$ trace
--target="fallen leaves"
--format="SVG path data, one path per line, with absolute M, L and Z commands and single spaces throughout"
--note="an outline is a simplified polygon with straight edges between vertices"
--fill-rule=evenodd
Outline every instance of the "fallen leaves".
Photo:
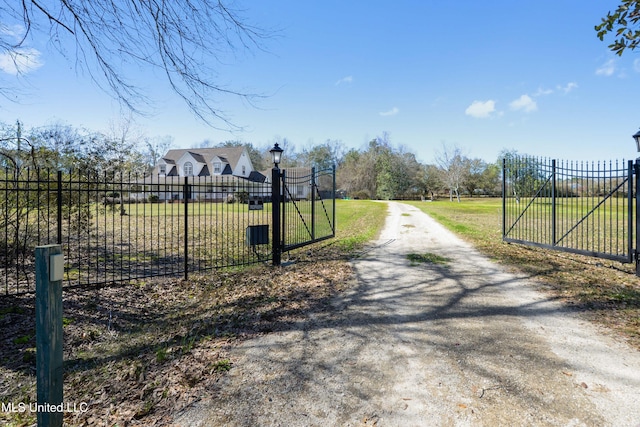
M 65 425 L 128 425 L 132 424 L 159 425 L 170 423 L 174 413 L 200 399 L 216 397 L 218 380 L 234 367 L 234 362 L 229 356 L 229 349 L 240 340 L 256 335 L 288 328 L 312 312 L 326 308 L 330 297 L 347 287 L 353 273 L 349 263 L 332 253 L 317 251 L 309 258 L 301 256 L 297 263 L 281 268 L 260 265 L 238 271 L 214 271 L 205 276 L 192 277 L 187 281 L 175 279 L 160 279 L 140 284 L 64 291 L 64 317 L 72 320 L 64 328 L 65 375 L 64 384 L 65 401 L 88 403 L 89 412 L 65 415 Z M 5 362 L 0 367 L 0 381 L 3 400 L 17 403 L 35 401 L 35 358 L 22 358 L 26 350 L 35 346 L 34 340 L 12 342 L 17 338 L 29 335 L 35 326 L 32 296 L 0 298 L 1 322 L 4 334 L 0 357 Z M 36 417 L 19 419 L 9 414 L 0 414 L 0 422 L 10 422 L 16 425 L 31 425 Z M 365 425 L 376 425 L 377 421 L 373 416 Z

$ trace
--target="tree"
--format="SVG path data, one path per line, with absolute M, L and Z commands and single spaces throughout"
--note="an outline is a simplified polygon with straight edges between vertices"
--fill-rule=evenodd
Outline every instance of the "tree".
M 429 164 L 427 165 L 421 165 L 418 170 L 416 176 L 416 184 L 422 194 L 429 196 L 430 200 L 434 200 L 438 192 L 442 190 L 443 186 L 442 181 L 442 174 L 437 165 Z
M 250 100 L 253 95 L 233 90 L 216 82 L 218 74 L 213 66 L 229 62 L 227 56 L 236 55 L 240 51 L 260 47 L 267 34 L 244 21 L 239 10 L 234 10 L 221 0 L 126 1 L 110 0 L 72 1 L 5 0 L 0 3 L 0 15 L 3 21 L 0 33 L 0 54 L 5 54 L 12 58 L 18 73 L 33 53 L 27 43 L 33 33 L 44 33 L 61 55 L 68 56 L 68 46 L 73 45 L 76 53 L 75 64 L 88 73 L 98 86 L 110 93 L 132 111 L 140 112 L 139 106 L 149 101 L 134 80 L 142 67 L 160 70 L 168 86 L 183 99 L 196 116 L 211 125 L 222 120 L 226 125 L 231 125 L 214 102 L 219 96 L 232 94 Z M 7 95 L 7 89 L 0 88 L 0 93 Z
M 326 140 L 323 144 L 316 145 L 309 149 L 304 149 L 301 155 L 301 160 L 307 165 L 311 165 L 321 169 L 330 169 L 333 165 L 337 165 L 341 162 L 344 155 L 344 145 L 341 141 L 335 140 Z
M 504 164 L 504 179 L 509 192 L 512 193 L 517 203 L 520 202 L 521 197 L 533 197 L 541 188 L 545 181 L 540 161 L 538 159 L 531 156 L 519 154 L 516 150 L 504 150 L 500 153 L 498 161 L 501 166 Z
M 94 132 L 84 129 L 78 129 L 61 123 L 35 128 L 24 128 L 19 121 L 15 127 L 0 123 L 0 153 L 5 161 L 4 166 L 56 171 L 61 170 L 90 176 L 111 178 L 126 173 L 143 173 L 146 167 L 143 154 L 137 150 L 142 138 L 131 126 L 131 122 L 125 121 L 112 125 L 108 134 Z
M 492 196 L 500 196 L 502 192 L 501 173 L 501 167 L 494 163 L 486 164 L 486 166 L 481 177 L 481 188 L 485 190 L 485 194 Z
M 465 166 L 465 158 L 463 157 L 461 149 L 454 145 L 452 147 L 444 143 L 442 145 L 442 151 L 438 152 L 436 156 L 436 161 L 442 173 L 444 186 L 449 190 L 450 201 L 452 201 L 455 194 L 458 202 L 460 202 L 460 188 L 468 173 L 468 170 Z
M 147 138 L 144 139 L 146 161 L 152 170 L 157 164 L 157 163 L 173 144 L 175 139 L 169 135 L 159 137 Z
M 417 180 L 417 174 L 420 166 L 413 153 L 407 151 L 402 147 L 394 147 L 389 140 L 388 134 L 386 134 L 371 140 L 363 151 L 351 150 L 344 155 L 343 160 L 339 165 L 337 172 L 337 181 L 339 188 L 346 191 L 352 197 L 364 198 L 393 199 L 405 196 L 416 196 L 420 190 L 420 186 Z
M 600 40 L 604 40 L 604 37 L 610 33 L 615 33 L 615 41 L 607 46 L 620 57 L 626 49 L 635 50 L 640 44 L 640 0 L 622 0 L 614 12 L 609 11 L 606 17 L 602 18 L 600 24 L 594 27 Z

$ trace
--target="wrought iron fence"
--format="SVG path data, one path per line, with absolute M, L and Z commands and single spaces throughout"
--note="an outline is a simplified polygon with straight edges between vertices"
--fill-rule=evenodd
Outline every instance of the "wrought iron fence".
M 625 262 L 633 262 L 635 251 L 633 244 L 634 227 L 633 216 L 635 205 L 633 182 L 634 165 L 632 161 L 586 162 L 570 162 L 523 156 L 514 156 L 503 159 L 503 241 L 526 244 Z
M 35 286 L 34 250 L 37 245 L 62 244 L 65 260 L 64 283 L 66 287 L 133 281 L 157 276 L 182 275 L 186 278 L 189 273 L 256 263 L 273 259 L 274 249 L 279 253 L 335 236 L 335 169 L 323 171 L 307 168 L 307 175 L 302 175 L 299 170 L 291 170 L 287 179 L 282 172 L 282 188 L 288 197 L 277 197 L 280 215 L 273 216 L 273 183 L 268 180 L 251 180 L 229 175 L 199 177 L 141 176 L 130 174 L 108 173 L 98 176 L 27 169 L 0 170 L 0 274 L 4 279 L 4 289 L 0 289 L 0 295 L 34 292 Z M 269 239 L 269 229 L 283 231 L 274 245 Z
M 271 259 L 271 246 L 268 240 L 249 241 L 247 229 L 254 226 L 271 227 L 270 202 L 271 187 L 268 183 L 251 181 L 233 176 L 184 177 L 167 177 L 105 174 L 99 177 L 38 170 L 4 170 L 0 174 L 0 273 L 4 279 L 4 294 L 31 292 L 34 288 L 34 246 L 57 243 L 62 244 L 65 257 L 65 286 L 120 282 L 166 275 L 186 275 L 190 272 L 254 263 Z M 261 209 L 254 209 L 258 201 Z

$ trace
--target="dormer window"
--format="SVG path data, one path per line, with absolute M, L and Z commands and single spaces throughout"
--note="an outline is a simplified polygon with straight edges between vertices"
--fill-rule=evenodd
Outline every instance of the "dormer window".
M 159 166 L 159 174 L 164 175 L 166 175 L 166 165 L 162 164 L 160 165 Z
M 214 165 L 214 173 L 219 174 L 221 173 L 221 163 L 219 162 L 215 162 Z
M 246 174 L 246 167 L 244 164 L 242 167 L 242 175 L 245 176 Z
M 193 166 L 191 162 L 186 162 L 184 165 L 184 175 L 187 176 L 192 176 L 193 174 Z

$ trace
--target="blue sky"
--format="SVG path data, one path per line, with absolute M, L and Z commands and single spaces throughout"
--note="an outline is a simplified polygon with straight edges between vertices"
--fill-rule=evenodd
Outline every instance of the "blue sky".
M 141 69 L 139 76 L 154 100 L 152 116 L 136 118 L 137 126 L 150 137 L 172 135 L 178 148 L 194 146 L 206 139 L 217 142 L 236 138 L 263 147 L 279 138 L 287 138 L 299 150 L 329 139 L 342 141 L 348 148 L 363 148 L 367 141 L 387 131 L 392 142 L 414 152 L 420 161 L 430 164 L 443 144 L 459 146 L 466 155 L 494 162 L 502 149 L 515 149 L 522 153 L 571 160 L 631 159 L 638 156 L 631 136 L 640 126 L 640 52 L 627 52 L 622 58 L 613 55 L 597 37 L 593 27 L 618 4 L 614 1 L 555 0 L 521 1 L 341 1 L 241 1 L 247 20 L 261 27 L 276 30 L 275 36 L 264 42 L 265 51 L 254 51 L 218 67 L 220 81 L 232 88 L 266 95 L 253 105 L 229 96 L 216 100 L 225 114 L 245 130 L 232 133 L 210 128 L 192 116 L 184 103 L 171 93 L 159 73 Z M 0 57 L 0 87 L 15 87 L 17 104 L 0 98 L 0 120 L 11 124 L 18 118 L 28 126 L 41 126 L 57 121 L 103 131 L 120 115 L 119 105 L 96 87 L 88 77 L 48 47 L 46 38 L 27 41 L 33 58 L 29 72 L 20 77 L 13 74 L 12 67 Z

